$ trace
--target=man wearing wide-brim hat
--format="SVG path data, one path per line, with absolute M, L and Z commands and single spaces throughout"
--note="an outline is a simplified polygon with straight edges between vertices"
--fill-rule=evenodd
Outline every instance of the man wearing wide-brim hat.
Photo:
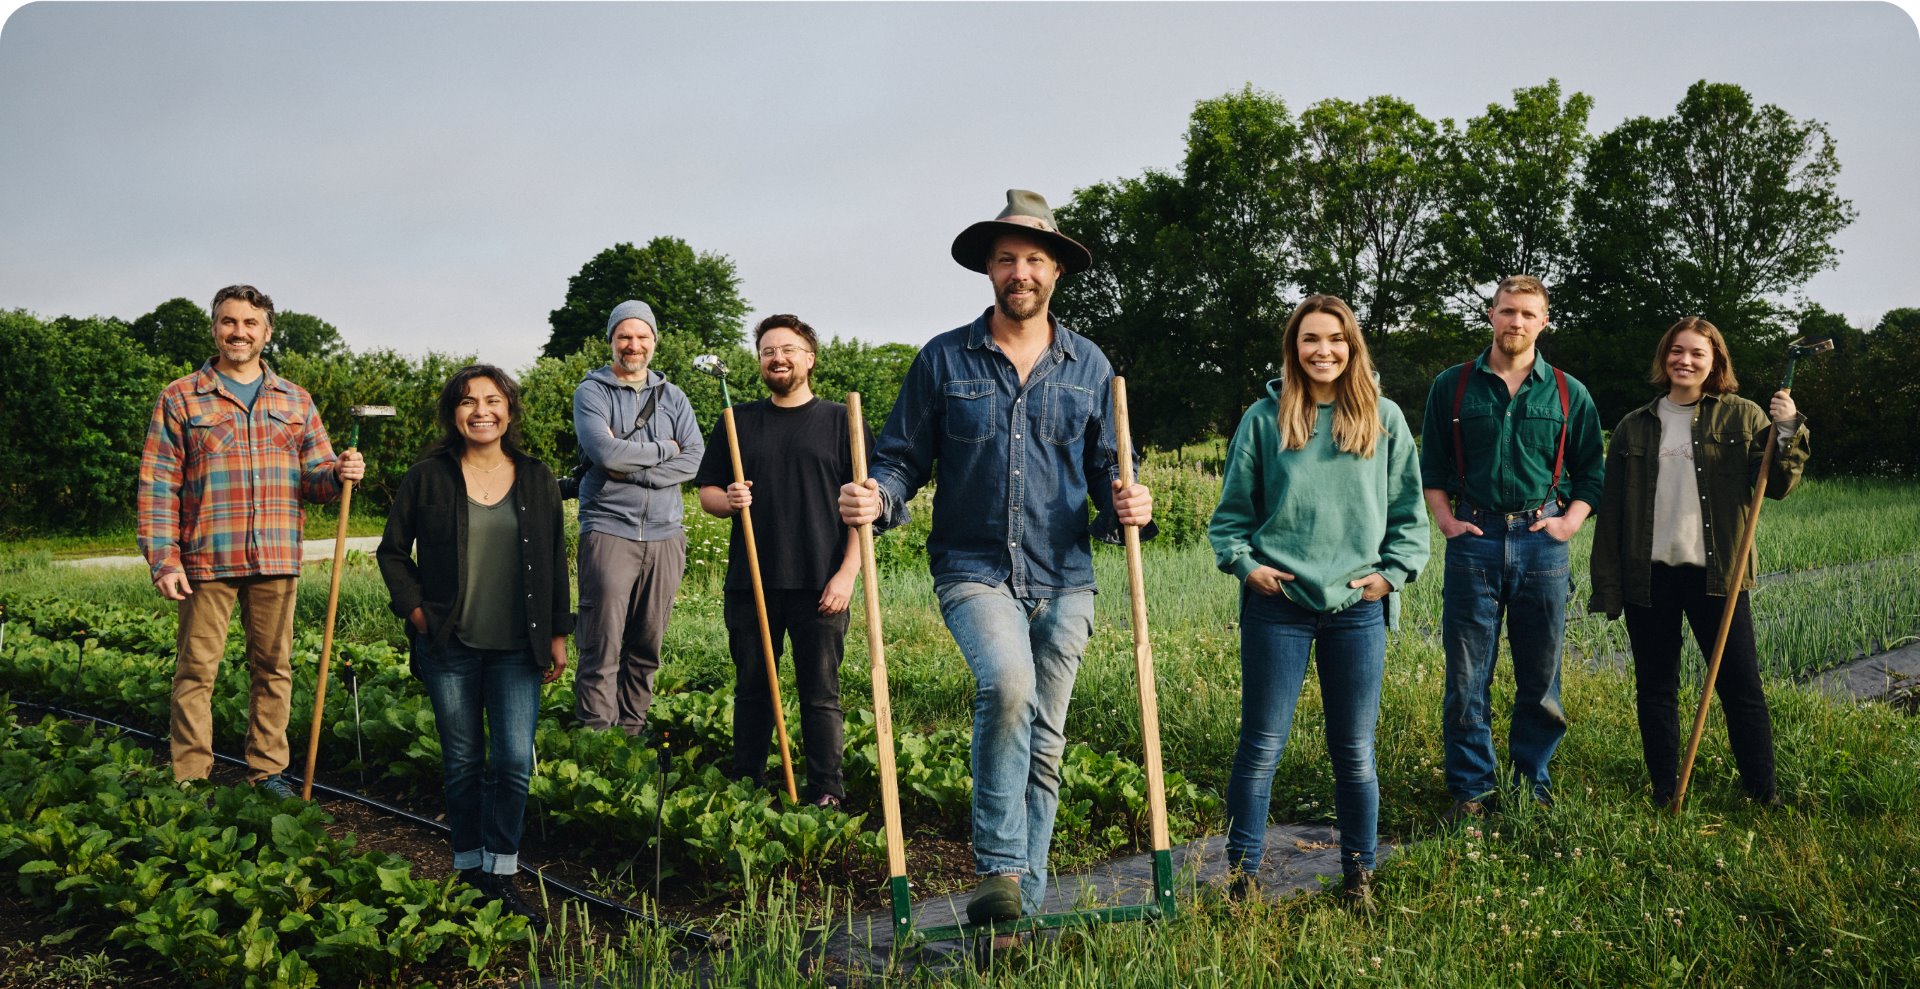
M 870 481 L 841 488 L 842 521 L 883 531 L 907 521 L 907 503 L 940 466 L 927 551 L 943 618 L 976 678 L 973 745 L 973 848 L 981 881 L 967 908 L 972 922 L 1004 921 L 1040 911 L 1058 794 L 1066 714 L 1079 663 L 1092 629 L 1094 581 L 1089 538 L 1120 543 L 1122 524 L 1144 526 L 1142 538 L 1152 537 L 1150 492 L 1138 484 L 1122 489 L 1114 428 L 1109 418 L 1112 368 L 1099 347 L 1050 316 L 1050 296 L 1061 275 L 1084 271 L 1093 262 L 1086 248 L 1060 232 L 1046 201 L 1033 191 L 1011 190 L 998 217 L 969 225 L 952 243 L 952 257 L 964 267 L 989 276 L 996 302 L 969 324 L 935 336 L 916 356 L 875 448 Z

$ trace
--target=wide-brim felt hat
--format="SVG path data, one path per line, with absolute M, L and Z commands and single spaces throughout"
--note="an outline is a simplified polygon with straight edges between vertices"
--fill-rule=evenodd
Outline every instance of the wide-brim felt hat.
M 976 222 L 965 229 L 954 240 L 951 251 L 953 259 L 965 268 L 982 273 L 987 272 L 987 256 L 997 238 L 1012 232 L 1033 237 L 1043 242 L 1069 274 L 1084 271 L 1092 265 L 1091 253 L 1087 248 L 1060 232 L 1050 207 L 1039 194 L 1028 190 L 1010 189 L 1007 193 L 1007 205 L 995 219 Z

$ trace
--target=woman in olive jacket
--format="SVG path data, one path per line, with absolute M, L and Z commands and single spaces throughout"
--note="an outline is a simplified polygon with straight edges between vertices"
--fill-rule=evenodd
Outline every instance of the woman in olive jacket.
M 533 761 L 533 744 L 542 684 L 556 681 L 567 664 L 566 638 L 572 629 L 564 525 L 557 485 L 547 466 L 521 452 L 516 432 L 522 413 L 518 384 L 491 365 L 473 365 L 457 371 L 440 392 L 437 416 L 443 435 L 424 459 L 412 466 L 399 486 L 377 554 L 394 613 L 406 620 L 412 643 L 410 669 L 422 680 L 432 702 L 443 755 L 443 776 L 454 861 L 463 878 L 511 910 L 544 924 L 512 885 Z
M 1700 317 L 1686 317 L 1670 327 L 1657 346 L 1649 380 L 1666 393 L 1626 416 L 1612 434 L 1591 558 L 1593 593 L 1589 611 L 1626 618 L 1634 664 L 1638 721 L 1655 803 L 1669 805 L 1676 787 L 1679 741 L 1677 701 L 1682 616 L 1686 619 L 1704 653 L 1718 635 L 1727 593 L 1737 594 L 1716 686 L 1725 715 L 1732 750 L 1746 793 L 1761 803 L 1778 803 L 1770 715 L 1762 689 L 1747 591 L 1756 586 L 1751 556 L 1740 588 L 1727 587 L 1766 443 L 1776 443 L 1766 495 L 1783 499 L 1797 484 L 1811 451 L 1808 433 L 1787 390 L 1775 392 L 1767 410 L 1734 394 L 1738 385 L 1721 331 Z

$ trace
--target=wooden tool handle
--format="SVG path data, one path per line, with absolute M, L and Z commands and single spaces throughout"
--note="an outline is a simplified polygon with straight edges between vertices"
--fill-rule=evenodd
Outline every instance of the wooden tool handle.
M 884 647 L 872 526 L 870 522 L 859 527 L 858 531 L 875 721 L 878 773 L 880 778 L 883 819 L 890 877 L 905 877 L 906 871 L 889 689 Z M 846 402 L 848 430 L 854 483 L 864 485 L 868 479 L 867 462 L 860 394 L 849 391 Z

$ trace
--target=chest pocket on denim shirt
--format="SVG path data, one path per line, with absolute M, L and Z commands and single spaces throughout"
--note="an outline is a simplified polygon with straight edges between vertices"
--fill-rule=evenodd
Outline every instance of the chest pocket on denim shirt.
M 1068 383 L 1042 382 L 1040 435 L 1048 442 L 1057 445 L 1071 445 L 1084 436 L 1090 419 L 1094 417 L 1097 403 L 1095 392 L 1088 388 Z
M 990 378 L 947 382 L 944 391 L 945 407 L 944 411 L 945 431 L 948 438 L 959 442 L 974 443 L 984 442 L 992 436 L 997 422 L 995 384 Z
M 304 416 L 296 411 L 270 407 L 265 422 L 271 438 L 275 444 L 291 454 L 298 454 L 305 430 Z
M 237 431 L 233 411 L 227 410 L 195 416 L 190 419 L 187 446 L 189 456 L 218 454 L 226 452 L 236 444 Z

